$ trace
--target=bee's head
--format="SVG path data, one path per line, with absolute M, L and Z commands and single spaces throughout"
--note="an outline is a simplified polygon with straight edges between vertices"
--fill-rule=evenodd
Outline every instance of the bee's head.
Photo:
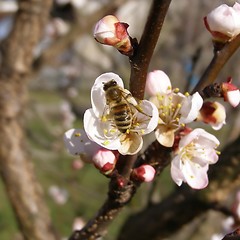
M 103 83 L 103 90 L 106 91 L 111 87 L 117 86 L 117 82 L 113 79 L 105 83 Z

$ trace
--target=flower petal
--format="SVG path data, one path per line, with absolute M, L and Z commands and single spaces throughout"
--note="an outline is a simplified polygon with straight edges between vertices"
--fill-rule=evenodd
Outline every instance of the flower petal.
M 179 143 L 179 148 L 182 148 L 189 144 L 191 142 L 197 139 L 198 139 L 199 143 L 200 144 L 204 146 L 208 146 L 209 147 L 210 142 L 211 144 L 211 146 L 215 146 L 215 147 L 219 145 L 220 144 L 218 139 L 213 135 L 207 132 L 203 129 L 199 128 L 196 128 L 187 135 L 183 137 Z
M 120 87 L 124 87 L 122 79 L 116 74 L 111 72 L 107 73 L 105 73 L 101 75 L 96 79 L 94 84 L 91 90 L 91 101 L 92 107 L 94 112 L 97 117 L 101 117 L 104 111 L 105 105 L 106 107 L 106 102 L 105 93 L 103 89 L 103 84 L 114 79 Z
M 100 148 L 100 146 L 94 142 L 89 139 L 83 129 L 71 129 L 64 133 L 64 142 L 65 146 L 70 154 L 75 155 L 81 155 L 83 161 L 91 162 L 92 157 Z
M 141 136 L 139 134 L 135 133 L 131 133 L 127 134 L 123 134 L 121 137 L 120 142 L 121 140 L 121 145 L 118 150 L 120 154 L 125 155 L 133 155 L 140 151 L 143 145 L 143 140 Z
M 179 186 L 181 186 L 183 181 L 185 181 L 185 179 L 182 173 L 181 168 L 181 161 L 178 155 L 176 156 L 175 156 L 171 163 L 171 176 L 175 183 Z
M 175 134 L 174 136 L 175 130 L 173 129 L 169 129 L 167 126 L 163 125 L 159 125 L 155 132 L 156 139 L 157 139 L 159 143 L 166 147 L 172 147 L 174 142 L 174 140 Z
M 181 113 L 181 117 L 180 122 L 185 123 L 189 123 L 193 121 L 197 118 L 199 111 L 201 108 L 203 103 L 203 99 L 202 98 L 198 92 L 197 92 L 190 96 L 188 97 L 183 100 L 182 106 L 180 111 Z
M 146 86 L 146 92 L 151 95 L 156 95 L 157 93 L 164 94 L 171 92 L 171 83 L 169 77 L 163 71 L 159 70 L 154 70 L 156 71 L 149 72 L 147 77 Z
M 109 134 L 107 137 L 105 131 L 111 132 L 109 130 L 110 126 L 111 127 L 109 122 L 104 123 L 98 119 L 95 115 L 93 111 L 93 109 L 89 109 L 85 111 L 83 120 L 84 124 L 84 128 L 87 134 L 90 139 L 103 147 L 108 149 L 111 150 L 116 150 L 121 146 L 120 141 L 118 137 L 118 131 L 114 134 Z
M 141 109 L 142 113 L 138 111 L 136 115 L 137 121 L 139 124 L 139 126 L 137 126 L 133 129 L 136 130 L 137 130 L 140 135 L 144 135 L 148 134 L 153 131 L 154 131 L 158 124 L 158 121 L 159 115 L 157 107 L 151 102 L 146 100 L 142 100 L 139 105 L 139 106 Z M 150 116 L 152 117 L 149 117 Z
M 208 165 L 204 167 L 199 167 L 199 165 L 191 161 L 185 161 L 184 163 L 184 167 L 182 168 L 182 172 L 188 185 L 195 189 L 201 189 L 205 188 L 208 184 L 208 177 L 207 175 Z

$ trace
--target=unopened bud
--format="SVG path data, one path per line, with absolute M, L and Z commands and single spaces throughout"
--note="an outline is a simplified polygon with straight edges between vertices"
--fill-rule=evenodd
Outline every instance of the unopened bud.
M 233 7 L 231 7 L 225 4 L 223 4 L 213 10 L 204 18 L 204 22 L 207 29 L 211 34 L 213 38 L 214 41 L 222 42 L 224 43 L 231 40 L 235 37 L 240 33 L 240 5 L 239 3 L 235 3 Z
M 138 180 L 139 181 L 146 182 L 150 182 L 154 179 L 155 173 L 156 172 L 154 168 L 150 165 L 141 165 L 140 167 L 133 169 L 132 174 L 132 176 L 133 178 Z
M 117 157 L 113 152 L 113 151 L 103 148 L 100 148 L 93 157 L 92 159 L 94 164 L 102 173 L 106 174 L 106 175 L 111 173 L 114 170 L 117 159 Z
M 222 83 L 222 91 L 224 99 L 224 100 L 228 102 L 234 107 L 238 106 L 238 105 L 240 101 L 240 92 L 238 88 L 233 84 L 231 83 L 231 79 L 227 82 Z
M 214 130 L 218 130 L 225 124 L 226 114 L 225 107 L 221 104 L 217 102 L 204 102 L 202 107 L 200 110 L 197 120 L 211 125 Z
M 113 46 L 123 54 L 128 55 L 128 56 L 132 54 L 133 49 L 132 45 L 131 40 L 127 31 L 128 25 L 128 24 L 120 22 L 115 16 L 111 15 L 106 16 L 100 20 L 99 20 L 95 26 L 94 33 L 94 38 L 100 43 L 107 45 Z

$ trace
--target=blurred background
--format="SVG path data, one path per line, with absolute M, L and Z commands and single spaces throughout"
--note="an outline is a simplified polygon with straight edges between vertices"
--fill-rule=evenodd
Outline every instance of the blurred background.
M 95 24 L 99 19 L 108 14 L 115 14 L 121 21 L 129 24 L 129 34 L 139 40 L 144 27 L 151 1 L 147 0 L 55 0 L 51 11 L 49 20 L 41 40 L 34 52 L 35 59 L 29 85 L 28 107 L 25 113 L 25 123 L 29 147 L 39 180 L 43 186 L 46 198 L 55 225 L 63 238 L 69 236 L 73 228 L 81 228 L 84 223 L 93 216 L 106 198 L 108 183 L 108 179 L 102 175 L 91 165 L 86 164 L 79 158 L 75 158 L 67 153 L 64 147 L 62 138 L 65 131 L 73 127 L 82 128 L 82 117 L 85 110 L 90 107 L 90 89 L 96 78 L 104 72 L 113 72 L 119 74 L 125 82 L 127 88 L 130 71 L 128 58 L 122 55 L 116 50 L 110 47 L 101 45 L 94 40 L 92 32 Z M 223 3 L 231 5 L 236 1 L 204 0 L 172 0 L 149 70 L 160 69 L 166 72 L 171 79 L 173 87 L 178 87 L 183 92 L 191 90 L 201 76 L 211 59 L 213 50 L 210 36 L 203 23 L 203 17 L 214 8 Z M 0 240 L 21 240 L 16 223 L 2 184 L 0 181 Z M 221 221 L 225 219 L 221 214 L 210 212 L 203 217 L 206 225 L 199 227 L 199 223 L 203 219 L 198 219 L 185 229 L 182 239 L 202 240 L 201 229 L 212 224 L 204 239 L 214 240 L 214 236 L 223 231 Z M 104 239 L 115 239 L 125 218 L 130 214 L 145 206 L 148 200 L 146 192 L 152 191 L 152 184 L 143 184 L 130 204 L 113 223 L 109 230 L 109 234 Z M 221 148 L 239 136 L 240 127 L 239 114 L 239 109 L 234 109 L 223 102 L 227 109 L 227 124 L 219 131 L 214 131 L 203 125 L 209 131 L 216 135 L 221 140 Z M 11 0 L 0 0 L 0 41 L 4 40 L 8 35 L 14 23 L 14 17 L 18 7 L 17 1 Z M 240 55 L 238 50 L 221 72 L 217 81 L 225 81 L 230 75 L 235 85 L 240 86 Z M 176 187 L 170 178 L 168 168 L 160 178 L 156 180 L 153 197 L 157 203 Z M 229 197 L 229 204 L 234 203 L 235 193 Z M 146 142 L 150 142 L 151 137 L 147 137 Z M 212 218 L 220 221 L 212 223 Z

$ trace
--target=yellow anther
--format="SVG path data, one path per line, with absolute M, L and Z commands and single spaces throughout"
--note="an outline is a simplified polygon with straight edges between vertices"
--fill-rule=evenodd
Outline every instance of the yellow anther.
M 141 134 L 144 134 L 145 132 L 145 130 L 143 129 L 141 129 Z
M 185 92 L 185 94 L 183 94 L 187 97 L 190 96 L 189 92 Z
M 181 127 L 185 127 L 185 124 L 183 123 L 181 123 Z
M 102 116 L 101 119 L 102 122 L 106 122 L 107 121 L 107 117 L 106 116 Z
M 111 133 L 115 133 L 116 131 L 116 129 L 110 129 L 109 132 Z
M 169 98 L 169 100 L 172 100 L 173 99 L 171 95 Z
M 159 109 L 163 109 L 165 107 L 162 105 L 160 105 Z
M 167 90 L 171 90 L 171 86 L 168 86 Z
M 109 130 L 105 129 L 103 130 L 104 134 L 107 134 L 109 132 L 107 131 Z
M 81 133 L 75 133 L 75 137 L 80 137 L 81 135 Z
M 175 119 L 178 123 L 180 119 L 177 117 Z
M 173 91 L 175 92 L 173 93 L 178 93 L 180 91 L 179 88 L 175 88 Z
M 127 128 L 126 133 L 129 134 L 130 132 L 129 128 L 128 130 Z
M 165 97 L 159 94 L 157 94 L 157 99 L 160 101 L 162 101 L 164 98 Z
M 109 146 L 110 142 L 111 141 L 107 140 L 103 142 L 103 145 L 107 146 L 108 144 Z
M 182 104 L 178 103 L 177 106 L 177 108 L 181 108 L 182 106 Z
M 222 153 L 220 151 L 216 151 L 216 154 L 220 155 Z

